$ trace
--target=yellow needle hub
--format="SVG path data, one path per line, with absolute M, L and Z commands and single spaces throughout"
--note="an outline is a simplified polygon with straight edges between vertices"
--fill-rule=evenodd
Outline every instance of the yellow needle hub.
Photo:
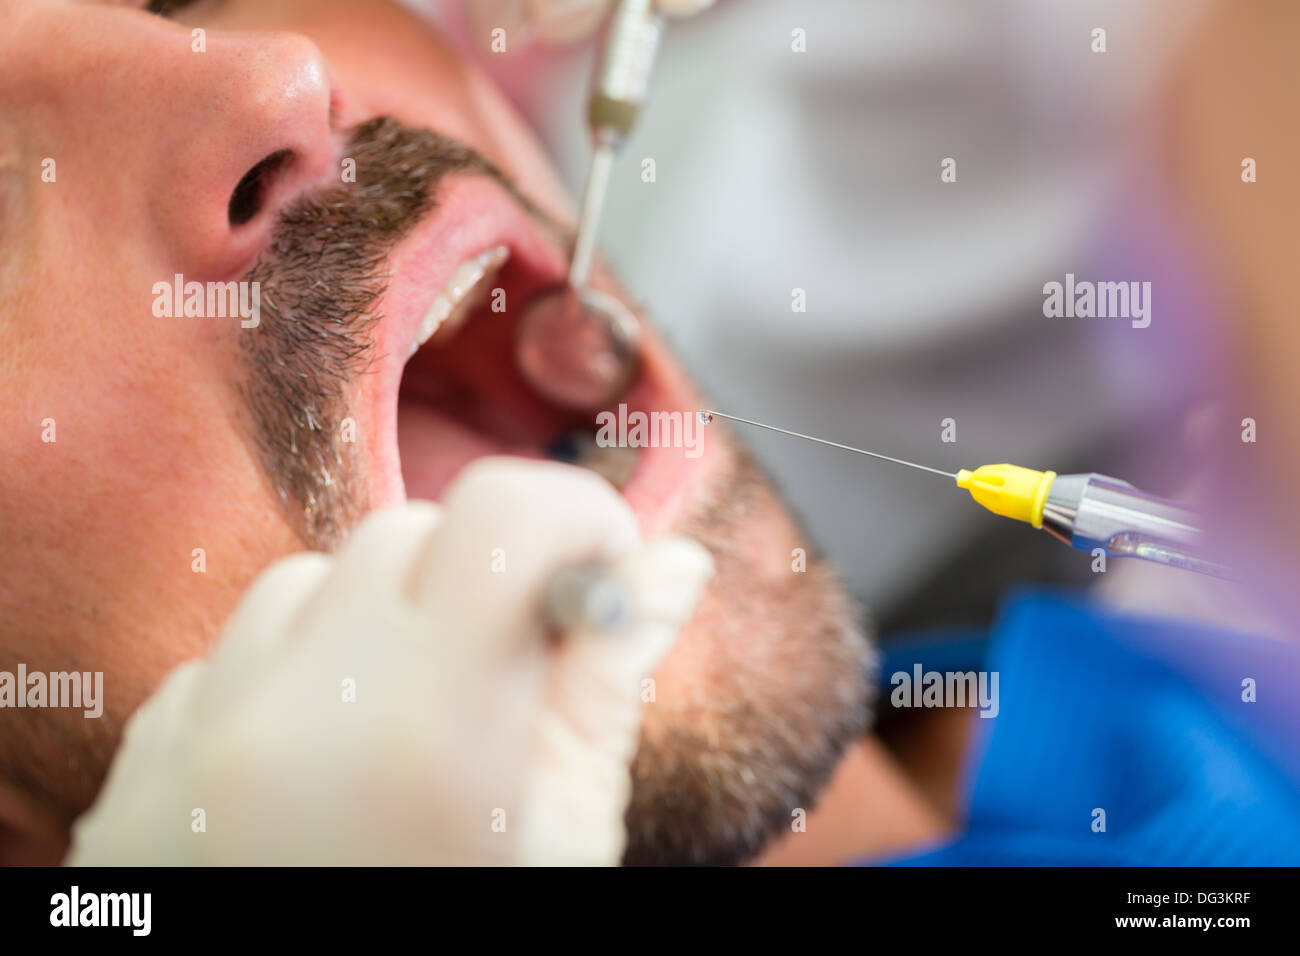
M 969 491 L 975 501 L 993 513 L 1028 523 L 1037 529 L 1042 527 L 1044 505 L 1052 483 L 1057 474 L 1053 471 L 1039 471 L 1009 464 L 984 465 L 972 471 L 963 469 L 956 474 L 956 485 Z

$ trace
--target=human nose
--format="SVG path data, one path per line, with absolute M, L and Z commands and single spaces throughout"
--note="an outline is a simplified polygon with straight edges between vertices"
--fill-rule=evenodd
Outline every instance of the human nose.
M 6 74 L 24 88 L 12 91 L 34 122 L 41 141 L 59 158 L 60 180 L 80 183 L 79 207 L 91 222 L 105 224 L 122 240 L 162 249 L 170 266 L 191 274 L 227 275 L 248 265 L 268 240 L 279 211 L 306 189 L 337 175 L 331 74 L 322 52 L 308 39 L 295 33 L 223 33 L 188 29 L 143 13 L 78 6 L 79 17 L 41 26 L 43 31 L 55 30 L 64 54 L 59 58 L 29 56 Z
M 209 59 L 196 69 L 182 98 L 173 103 L 165 118 L 155 160 L 164 179 L 151 200 L 153 218 L 168 247 L 181 263 L 198 272 L 225 272 L 249 261 L 267 241 L 278 213 L 302 191 L 332 175 L 336 150 L 332 124 L 330 71 L 319 49 L 304 36 L 286 34 L 235 34 L 209 38 Z

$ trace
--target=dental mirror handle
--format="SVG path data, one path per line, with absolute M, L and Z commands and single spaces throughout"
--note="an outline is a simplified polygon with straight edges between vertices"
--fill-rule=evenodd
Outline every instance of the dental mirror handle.
M 634 126 L 646 96 L 662 30 L 662 17 L 656 12 L 655 0 L 621 0 L 608 26 L 587 109 L 587 117 L 594 144 L 594 152 L 584 194 L 569 273 L 569 286 L 579 290 L 586 285 L 595 246 L 595 239 L 615 155 Z

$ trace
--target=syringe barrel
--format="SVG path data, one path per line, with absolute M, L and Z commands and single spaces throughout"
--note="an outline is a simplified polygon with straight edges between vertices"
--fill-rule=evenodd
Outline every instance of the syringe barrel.
M 1143 492 L 1119 479 L 1093 473 L 1057 476 L 1049 490 L 1043 513 L 1043 529 L 1079 550 L 1092 552 L 1099 548 L 1107 555 L 1117 557 L 1129 556 L 1221 577 L 1231 577 L 1231 571 L 1208 556 L 1206 536 L 1198 516 L 1181 505 Z
M 656 12 L 655 0 L 621 0 L 608 26 L 588 108 L 588 120 L 597 141 L 615 146 L 633 127 L 646 97 L 663 24 L 662 16 Z

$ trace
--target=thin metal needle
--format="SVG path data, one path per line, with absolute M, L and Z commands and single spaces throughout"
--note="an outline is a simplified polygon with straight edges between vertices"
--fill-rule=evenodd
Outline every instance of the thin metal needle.
M 902 465 L 955 479 L 958 475 L 934 468 L 868 451 L 785 429 L 707 409 L 700 409 L 705 415 L 718 417 L 799 438 Z

